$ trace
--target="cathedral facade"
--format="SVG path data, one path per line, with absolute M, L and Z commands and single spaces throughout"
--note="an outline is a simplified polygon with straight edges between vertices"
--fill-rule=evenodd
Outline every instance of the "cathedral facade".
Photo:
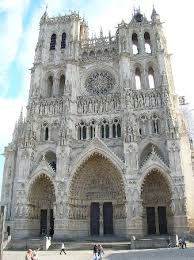
M 14 238 L 34 237 L 48 234 L 58 238 L 66 238 L 109 235 L 127 237 L 134 235 L 142 237 L 148 234 L 180 234 L 191 231 L 194 226 L 194 202 L 192 201 L 194 188 L 192 165 L 191 146 L 186 123 L 179 104 L 179 99 L 175 92 L 169 55 L 160 17 L 154 8 L 150 20 L 143 16 L 139 10 L 135 11 L 129 24 L 123 21 L 118 25 L 115 35 L 104 36 L 102 29 L 99 37 L 89 37 L 88 23 L 76 13 L 50 18 L 45 11 L 40 21 L 40 29 L 33 66 L 31 70 L 31 79 L 26 119 L 21 114 L 15 128 L 12 141 L 5 149 L 5 163 L 2 190 L 2 204 L 6 206 L 6 224 Z

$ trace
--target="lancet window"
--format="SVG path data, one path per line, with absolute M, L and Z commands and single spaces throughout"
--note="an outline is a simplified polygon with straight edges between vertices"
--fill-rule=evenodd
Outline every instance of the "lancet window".
M 62 96 L 64 94 L 65 82 L 65 76 L 63 75 L 61 75 L 59 85 L 59 96 Z
M 66 47 L 66 34 L 65 31 L 62 35 L 61 44 L 61 49 L 67 48 Z
M 87 129 L 86 125 L 83 121 L 78 125 L 77 130 L 78 128 L 78 140 L 85 140 L 87 137 Z
M 139 53 L 138 38 L 137 34 L 135 33 L 133 33 L 132 36 L 132 42 L 133 54 L 135 55 Z
M 139 125 L 139 134 L 141 135 L 145 135 L 149 133 L 149 123 L 148 119 L 146 115 L 142 115 L 140 118 Z
M 154 72 L 154 71 L 152 67 L 149 67 L 148 72 L 148 76 L 149 86 L 151 89 L 155 88 Z
M 142 88 L 141 76 L 141 72 L 139 68 L 136 68 L 135 71 L 135 81 L 136 89 L 138 90 Z
M 101 134 L 101 138 L 109 138 L 110 132 L 109 124 L 108 121 L 104 120 L 103 120 L 100 128 Z
M 151 47 L 151 43 L 150 34 L 147 32 L 145 32 L 144 35 L 144 42 L 145 46 L 144 44 L 145 50 L 145 52 L 149 54 L 152 52 Z
M 112 127 L 112 134 L 113 138 L 121 137 L 121 127 L 120 123 L 118 119 L 114 119 Z
M 48 97 L 52 97 L 53 93 L 53 77 L 51 76 L 49 76 L 47 80 L 47 95 Z
M 56 46 L 56 34 L 52 34 L 50 44 L 50 50 L 55 50 Z
M 152 118 L 152 122 L 151 120 L 152 124 L 152 133 L 157 134 L 161 133 L 160 132 L 160 121 L 157 115 L 153 115 Z
M 94 138 L 96 133 L 95 134 L 96 131 L 95 122 L 93 119 L 89 126 L 89 135 L 90 139 L 93 139 Z
M 50 134 L 49 127 L 47 122 L 44 122 L 42 125 L 41 135 L 41 139 L 44 141 L 48 141 L 50 138 Z

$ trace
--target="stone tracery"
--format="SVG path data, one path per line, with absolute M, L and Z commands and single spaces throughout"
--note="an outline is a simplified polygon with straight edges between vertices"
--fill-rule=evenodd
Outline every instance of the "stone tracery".
M 88 92 L 92 94 L 98 94 L 96 95 L 106 94 L 110 93 L 113 89 L 116 82 L 114 77 L 110 72 L 101 70 L 97 70 L 99 71 L 92 72 L 88 77 L 86 80 L 85 86 Z
M 156 170 L 154 170 L 147 174 L 142 185 L 141 190 L 141 195 L 143 210 L 143 216 L 144 222 L 143 220 L 144 226 L 144 232 L 147 233 L 146 212 L 147 207 L 151 207 L 155 208 L 155 214 L 159 214 L 156 212 L 158 211 L 158 207 L 165 207 L 166 209 L 166 214 L 168 226 L 169 230 L 172 230 L 171 222 L 170 219 L 172 215 L 171 207 L 172 193 L 168 180 L 165 178 L 161 172 L 154 169 Z M 156 219 L 156 225 L 157 227 L 157 222 L 158 220 Z M 158 232 L 160 231 L 155 231 Z
M 113 208 L 114 220 L 119 219 L 125 222 L 126 213 L 125 212 L 125 195 L 124 184 L 121 175 L 108 159 L 100 157 L 97 153 L 96 155 L 91 156 L 78 171 L 72 179 L 69 191 L 69 218 L 75 220 L 84 219 L 89 223 L 90 203 L 97 201 L 101 203 L 109 201 L 113 203 Z M 118 228 L 115 222 L 115 232 Z
M 40 210 L 43 209 L 53 209 L 55 201 L 56 201 L 55 192 L 54 186 L 50 178 L 45 174 L 42 174 L 37 177 L 36 177 L 34 181 L 31 185 L 29 189 L 28 198 L 28 205 L 27 203 L 28 209 L 28 217 L 31 219 L 38 219 L 39 221 L 40 215 Z M 39 229 L 39 223 L 37 223 L 37 229 Z

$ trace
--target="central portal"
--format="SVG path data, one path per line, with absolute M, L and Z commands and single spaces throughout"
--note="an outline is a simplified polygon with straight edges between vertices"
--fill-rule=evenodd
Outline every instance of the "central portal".
M 102 206 L 103 214 L 103 218 L 102 218 L 100 203 L 94 202 L 96 203 L 91 203 L 90 216 L 90 232 L 92 236 L 95 235 L 102 235 L 100 231 L 102 228 L 104 236 L 105 235 L 112 235 L 113 233 L 113 209 L 112 202 L 107 202 L 103 203 L 103 208 Z M 103 219 L 103 223 L 102 221 Z
M 72 179 L 70 189 L 68 211 L 68 225 L 71 231 L 71 235 L 77 236 L 78 233 L 80 237 L 88 236 L 109 235 L 116 235 L 123 236 L 126 229 L 126 216 L 125 201 L 126 201 L 124 188 L 124 184 L 122 178 L 122 173 L 114 166 L 110 160 L 97 154 L 94 154 L 83 163 Z

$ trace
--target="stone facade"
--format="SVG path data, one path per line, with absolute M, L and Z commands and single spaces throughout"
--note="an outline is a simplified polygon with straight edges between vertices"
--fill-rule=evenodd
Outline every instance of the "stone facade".
M 57 238 L 97 235 L 114 235 L 128 237 L 132 235 L 143 236 L 148 234 L 177 233 L 192 231 L 194 224 L 194 219 L 192 155 L 189 136 L 183 115 L 179 106 L 179 100 L 174 89 L 170 61 L 159 15 L 154 8 L 150 21 L 137 10 L 128 24 L 123 21 L 118 26 L 115 35 L 106 37 L 100 31 L 100 37 L 89 38 L 87 23 L 77 13 L 51 18 L 45 12 L 40 21 L 40 29 L 34 62 L 31 72 L 31 80 L 26 118 L 21 114 L 15 128 L 12 141 L 5 149 L 5 164 L 2 191 L 2 202 L 7 207 L 6 225 L 11 227 L 11 236 L 16 238 L 37 236 L 51 233 Z

